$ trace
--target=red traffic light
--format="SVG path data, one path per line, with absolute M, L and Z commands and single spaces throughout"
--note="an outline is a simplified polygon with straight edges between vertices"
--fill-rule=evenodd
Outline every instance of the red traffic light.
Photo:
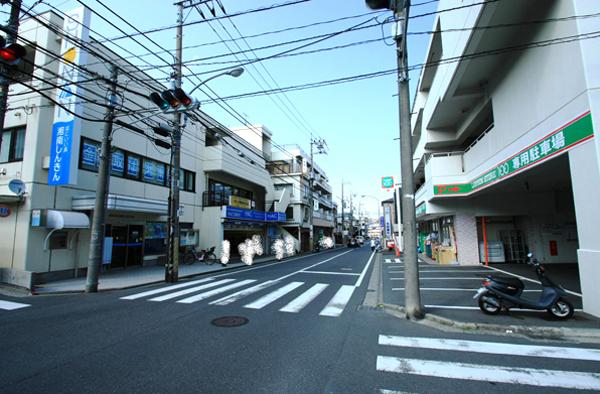
M 22 58 L 26 55 L 26 51 L 25 47 L 19 44 L 14 43 L 7 46 L 2 45 L 2 47 L 0 50 L 0 61 L 12 65 L 19 63 Z M 5 41 L 3 37 L 1 41 L 0 39 L 0 44 L 3 44 Z
M 166 90 L 160 93 L 156 92 L 152 92 L 149 96 L 150 100 L 154 102 L 163 112 L 168 112 L 183 111 L 195 109 L 199 106 L 196 101 L 185 93 L 181 88 L 172 89 Z

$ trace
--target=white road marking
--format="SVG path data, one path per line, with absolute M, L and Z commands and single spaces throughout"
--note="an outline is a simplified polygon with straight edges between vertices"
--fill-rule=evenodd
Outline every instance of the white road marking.
M 576 389 L 600 390 L 600 374 L 538 369 L 496 366 L 492 365 L 483 365 L 412 359 L 383 356 L 377 356 L 377 370 L 390 372 L 458 379 L 529 385 L 548 387 L 556 387 Z
M 227 291 L 236 288 L 255 282 L 255 280 L 250 279 L 248 280 L 244 280 L 240 282 L 235 283 L 219 288 L 205 292 L 196 295 L 177 301 L 177 303 L 183 303 L 188 304 L 202 300 Z
M 481 278 L 473 277 L 421 277 L 418 279 L 423 280 L 476 280 L 481 281 L 482 279 Z M 404 280 L 404 277 L 398 277 L 396 278 L 388 278 L 391 280 Z
M 17 303 L 15 302 L 0 300 L 0 309 L 7 310 L 14 310 L 23 308 L 31 306 L 30 304 Z
M 594 361 L 600 361 L 600 350 L 590 348 L 556 347 L 528 345 L 522 345 L 506 343 L 432 338 L 414 337 L 406 337 L 386 335 L 379 335 L 379 345 L 416 348 L 470 352 L 521 356 Z
M 206 278 L 199 280 L 192 281 L 175 285 L 165 287 L 157 289 L 135 294 L 130 296 L 120 297 L 120 299 L 129 300 L 133 300 L 160 293 L 166 292 L 177 289 L 190 286 L 201 283 L 213 280 L 214 278 Z
M 297 313 L 303 309 L 307 305 L 312 301 L 324 290 L 328 287 L 328 284 L 317 283 L 308 290 L 302 294 L 279 310 L 283 312 Z
M 434 269 L 432 270 L 419 270 L 419 273 L 444 273 L 451 272 L 470 273 L 491 273 L 491 271 L 489 270 L 471 270 L 451 269 Z
M 278 282 L 272 281 L 267 281 L 260 284 L 240 291 L 211 302 L 208 304 L 215 305 L 221 305 L 221 306 L 230 304 L 239 300 L 249 295 L 264 289 Z
M 421 287 L 420 290 L 429 291 L 465 291 L 474 292 L 478 290 L 478 288 L 471 288 L 473 289 L 467 288 L 425 288 Z M 523 292 L 540 292 L 543 290 L 523 290 Z M 400 288 L 392 288 L 393 291 L 402 290 L 404 290 L 404 287 Z
M 356 286 L 344 285 L 338 291 L 326 306 L 319 314 L 321 316 L 325 316 L 336 317 L 340 316 L 351 297 Z
M 157 297 L 150 299 L 149 301 L 161 302 L 162 301 L 174 298 L 184 295 L 188 294 L 208 288 L 219 286 L 219 285 L 233 281 L 235 279 L 224 279 L 222 280 L 187 289 Z
M 351 250 L 344 252 L 327 259 L 312 265 L 286 275 L 275 279 L 275 281 L 279 281 L 285 279 L 289 277 L 308 270 L 314 267 L 322 264 L 344 255 L 353 251 L 354 250 Z
M 266 306 L 287 294 L 295 289 L 300 286 L 304 284 L 304 282 L 292 282 L 274 291 L 251 303 L 244 306 L 245 308 L 256 309 L 260 309 Z
M 360 287 L 361 284 L 372 261 L 376 253 L 372 252 L 370 257 L 368 261 L 360 275 L 356 283 L 355 282 L 355 287 Z
M 318 274 L 322 274 L 341 275 L 358 276 L 361 274 L 355 273 L 337 272 L 316 271 L 303 271 L 301 273 L 306 274 L 304 273 Z

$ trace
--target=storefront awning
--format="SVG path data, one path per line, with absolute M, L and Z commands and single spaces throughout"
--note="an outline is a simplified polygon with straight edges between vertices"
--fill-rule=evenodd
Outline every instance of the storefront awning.
M 107 209 L 115 211 L 137 212 L 150 213 L 158 215 L 167 215 L 168 211 L 168 205 L 167 201 L 154 200 L 136 197 L 112 194 L 108 194 Z M 84 195 L 82 196 L 74 196 L 72 200 L 72 210 L 85 210 L 87 211 L 94 210 L 96 195 Z
M 46 227 L 52 229 L 75 229 L 90 228 L 90 222 L 88 216 L 83 213 L 79 212 L 66 211 L 48 210 L 46 213 Z

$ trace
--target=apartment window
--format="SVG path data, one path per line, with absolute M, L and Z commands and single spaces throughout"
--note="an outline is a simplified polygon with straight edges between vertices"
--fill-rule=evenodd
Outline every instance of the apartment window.
M 20 128 L 6 129 L 1 133 L 0 149 L 0 163 L 13 162 L 23 160 L 25 140 L 25 127 L 18 127 Z

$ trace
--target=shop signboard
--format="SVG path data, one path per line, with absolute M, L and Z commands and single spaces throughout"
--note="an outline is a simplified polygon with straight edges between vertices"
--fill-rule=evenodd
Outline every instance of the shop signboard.
M 544 161 L 563 153 L 577 145 L 592 138 L 594 134 L 591 115 L 589 111 L 584 114 L 510 157 L 504 160 L 494 167 L 467 183 L 461 183 L 438 185 L 434 185 L 434 195 L 438 196 L 467 195 L 499 182 L 512 176 L 519 172 L 530 168 Z
M 251 200 L 243 197 L 232 195 L 230 196 L 229 197 L 229 206 L 247 209 L 251 209 Z
M 64 86 L 64 89 L 57 89 L 55 100 L 59 105 L 55 106 L 52 131 L 48 180 L 48 185 L 57 185 L 76 184 L 79 153 L 81 121 L 79 117 L 83 109 L 77 94 L 81 92 L 80 80 L 83 78 L 77 66 L 87 62 L 87 53 L 82 49 L 89 40 L 90 10 L 84 7 L 80 7 L 66 13 L 62 29 L 65 33 L 61 41 L 60 52 L 64 60 L 59 63 L 57 86 Z
M 394 187 L 394 179 L 392 176 L 388 176 L 386 177 L 382 177 L 381 180 L 382 188 L 385 189 L 390 189 Z
M 426 203 L 424 202 L 420 204 L 416 207 L 416 217 L 421 216 L 426 214 Z
M 267 212 L 240 208 L 229 206 L 224 206 L 222 212 L 222 217 L 226 219 L 233 219 L 250 221 L 271 222 L 286 222 L 286 216 L 284 212 Z
M 385 230 L 386 238 L 390 239 L 392 235 L 391 224 L 391 210 L 389 206 L 386 206 L 384 209 L 385 226 Z

